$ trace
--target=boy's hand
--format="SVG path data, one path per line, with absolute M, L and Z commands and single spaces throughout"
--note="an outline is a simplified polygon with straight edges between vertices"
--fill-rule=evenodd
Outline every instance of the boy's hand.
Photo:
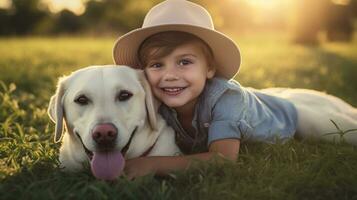
M 126 176 L 129 180 L 133 180 L 135 178 L 147 175 L 151 173 L 155 173 L 155 162 L 152 161 L 154 160 L 149 158 L 151 157 L 140 157 L 138 158 L 137 158 L 126 160 L 126 162 L 124 170 Z
M 164 175 L 177 170 L 183 170 L 188 168 L 193 158 L 204 161 L 209 161 L 215 156 L 220 155 L 227 159 L 234 161 L 237 159 L 238 154 L 240 146 L 240 139 L 223 139 L 212 142 L 209 147 L 209 152 L 202 153 L 184 156 L 162 156 L 142 157 L 126 160 L 126 164 L 124 170 L 126 177 L 130 180 L 139 177 L 147 175 L 151 173 L 155 173 L 159 175 Z

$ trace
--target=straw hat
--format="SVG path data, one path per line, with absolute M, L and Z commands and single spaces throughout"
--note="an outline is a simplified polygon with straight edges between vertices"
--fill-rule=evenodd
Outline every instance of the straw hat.
M 134 68 L 139 68 L 138 60 L 137 56 L 139 47 L 144 40 L 150 36 L 157 33 L 167 31 L 180 31 L 192 34 L 200 38 L 208 44 L 212 50 L 217 65 L 216 68 L 216 75 L 224 78 L 231 79 L 238 72 L 241 61 L 240 53 L 238 47 L 230 38 L 215 30 L 210 14 L 202 7 L 194 3 L 184 0 L 166 0 L 156 5 L 149 11 L 145 17 L 142 27 L 134 30 L 118 38 L 113 49 L 113 57 L 116 65 L 128 65 Z

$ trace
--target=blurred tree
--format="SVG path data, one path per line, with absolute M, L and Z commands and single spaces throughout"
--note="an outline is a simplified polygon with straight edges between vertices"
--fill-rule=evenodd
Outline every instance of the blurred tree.
M 111 27 L 114 27 L 120 25 L 122 30 L 127 31 L 132 30 L 132 29 L 141 27 L 142 24 L 145 16 L 149 9 L 158 3 L 162 1 L 163 0 L 126 0 L 124 5 L 123 3 L 122 8 L 123 9 L 119 10 L 113 9 L 111 13 L 110 11 L 107 15 L 109 19 L 114 19 L 110 22 L 109 22 Z
M 42 20 L 47 17 L 49 17 L 49 13 L 47 11 L 39 9 L 39 0 L 12 0 L 12 5 L 9 11 L 9 24 L 12 32 L 16 34 L 20 34 L 21 35 L 31 33 L 31 32 L 36 25 L 38 23 Z
M 294 19 L 293 27 L 294 35 L 294 41 L 298 43 L 318 44 L 318 34 L 322 32 L 326 32 L 326 37 L 328 41 L 351 41 L 353 36 L 354 27 L 353 26 L 353 17 L 357 15 L 356 12 L 357 8 L 357 0 L 343 1 L 321 0 L 316 0 L 312 1 L 308 0 L 295 0 L 294 13 L 293 11 Z M 343 4 L 337 2 L 344 2 Z
M 351 4 L 343 5 L 330 3 L 330 4 L 327 11 L 328 13 L 326 20 L 326 25 L 327 39 L 330 41 L 351 41 L 353 34 L 353 23 L 352 21 L 353 13 Z
M 354 18 L 357 18 L 357 0 L 351 0 L 350 4 L 352 15 Z
M 115 32 L 126 32 L 133 29 L 141 26 L 143 20 L 146 13 L 152 6 L 161 0 L 127 0 L 123 1 L 115 0 L 104 0 L 100 1 L 94 0 L 89 0 L 86 4 L 86 10 L 82 17 L 85 23 L 88 28 L 95 27 L 95 31 L 106 32 L 104 31 Z
M 77 32 L 83 28 L 83 24 L 80 18 L 77 16 L 72 12 L 66 9 L 65 9 L 58 13 L 55 19 L 55 23 L 54 30 L 52 30 L 56 33 L 72 33 Z
M 7 35 L 12 33 L 12 27 L 10 25 L 10 16 L 8 10 L 4 9 L 0 9 L 0 25 L 1 23 L 0 30 L 0 35 Z
M 97 23 L 103 20 L 103 19 L 106 7 L 105 3 L 101 1 L 91 0 L 89 0 L 86 4 L 86 8 L 85 12 L 82 16 L 82 17 L 86 22 L 87 24 L 85 25 L 94 25 L 99 24 Z
M 298 43 L 311 44 L 318 44 L 318 35 L 319 31 L 323 29 L 326 20 L 326 11 L 328 7 L 329 0 L 316 0 L 312 1 L 308 0 L 295 0 L 294 3 L 295 3 L 293 7 L 294 9 L 292 13 L 293 15 L 292 28 L 294 37 L 294 41 Z

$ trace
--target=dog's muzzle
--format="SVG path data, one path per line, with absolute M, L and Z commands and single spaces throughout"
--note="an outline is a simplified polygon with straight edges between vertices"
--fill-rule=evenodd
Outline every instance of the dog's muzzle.
M 133 137 L 137 129 L 137 127 L 133 130 L 128 142 L 120 151 L 114 148 L 116 143 L 115 141 L 117 133 L 113 131 L 117 129 L 112 129 L 111 125 L 103 124 L 105 125 L 99 125 L 99 128 L 97 127 L 93 129 L 92 136 L 95 141 L 100 148 L 100 150 L 93 152 L 87 149 L 78 133 L 79 132 L 75 132 L 81 142 L 84 149 L 89 159 L 92 173 L 96 178 L 104 180 L 113 180 L 119 176 L 124 169 L 125 164 L 125 160 L 124 156 L 125 156 L 127 150 L 128 150 Z
M 104 124 L 99 124 L 95 126 L 91 132 L 92 138 L 95 142 L 99 151 L 110 151 L 114 149 L 116 144 L 117 134 L 118 136 L 118 131 L 115 125 L 110 123 L 106 123 Z
M 96 139 L 95 141 L 98 146 L 98 151 L 111 151 L 115 149 L 115 147 L 116 141 L 115 143 L 117 132 L 115 127 L 115 133 L 113 129 L 106 127 L 102 128 L 104 129 L 99 129 L 103 132 L 106 131 L 106 133 L 100 133 L 98 129 L 94 129 L 92 130 L 97 130 L 97 132 L 92 131 L 92 137 L 95 137 Z M 124 157 L 129 148 L 132 140 L 136 132 L 138 127 L 136 126 L 132 132 L 128 141 L 125 146 L 120 150 Z M 79 139 L 90 161 L 91 160 L 93 159 L 93 152 L 88 149 L 84 144 L 82 140 L 82 139 L 77 131 L 75 131 L 75 133 Z

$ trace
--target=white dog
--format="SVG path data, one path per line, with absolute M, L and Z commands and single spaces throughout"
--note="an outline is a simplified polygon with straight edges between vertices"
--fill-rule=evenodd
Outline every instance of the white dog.
M 74 171 L 82 169 L 84 164 L 90 161 L 93 174 L 99 179 L 110 180 L 115 179 L 122 171 L 126 159 L 143 156 L 169 156 L 181 154 L 175 143 L 175 137 L 173 129 L 169 127 L 158 113 L 150 88 L 143 72 L 123 66 L 92 66 L 77 71 L 59 80 L 56 94 L 51 98 L 48 111 L 50 118 L 56 123 L 55 136 L 55 143 L 63 139 L 59 158 L 61 165 L 65 170 Z

